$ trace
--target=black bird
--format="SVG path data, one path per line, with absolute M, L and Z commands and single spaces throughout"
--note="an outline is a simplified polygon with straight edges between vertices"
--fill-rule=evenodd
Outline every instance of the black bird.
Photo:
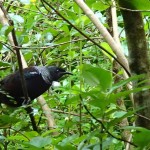
M 24 77 L 29 98 L 31 101 L 33 100 L 42 94 L 49 89 L 49 88 L 52 84 L 53 81 L 58 81 L 59 78 L 66 74 L 72 74 L 68 72 L 67 73 L 64 69 L 54 66 L 33 66 L 23 69 L 23 71 Z M 22 106 L 25 102 L 24 96 L 22 88 L 20 75 L 19 71 L 9 75 L 2 80 L 0 82 L 0 102 L 12 107 L 17 107 Z
M 34 66 L 30 67 L 23 69 L 24 76 L 28 93 L 30 100 L 33 100 L 42 94 L 49 89 L 49 88 L 52 84 L 53 81 L 56 81 L 64 75 L 67 74 L 72 74 L 68 72 L 67 73 L 64 69 L 54 66 Z M 23 94 L 21 82 L 20 75 L 19 71 L 9 75 L 2 80 L 0 82 L 0 102 L 13 107 L 17 107 L 23 105 L 24 101 L 24 96 Z

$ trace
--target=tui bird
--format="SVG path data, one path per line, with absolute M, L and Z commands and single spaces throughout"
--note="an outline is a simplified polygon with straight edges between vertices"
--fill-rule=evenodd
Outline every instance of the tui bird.
M 67 74 L 72 74 L 68 72 L 67 73 L 64 69 L 54 66 L 34 66 L 23 69 L 23 71 L 25 80 L 29 98 L 31 99 L 29 100 L 33 100 L 42 94 L 49 89 L 49 88 L 52 84 L 53 81 L 56 81 L 64 75 Z M 22 106 L 24 102 L 24 96 L 23 94 L 21 82 L 20 75 L 19 71 L 9 75 L 2 80 L 0 82 L 0 103 L 3 103 L 10 106 L 15 107 Z
M 67 74 L 71 75 L 71 73 L 67 72 L 63 69 L 55 66 L 33 66 L 23 69 L 23 71 L 24 77 L 29 98 L 31 101 L 33 100 L 42 94 L 49 89 L 49 88 L 52 84 L 53 81 L 56 81 L 64 75 Z M 9 75 L 2 80 L 0 82 L 0 102 L 12 107 L 18 107 L 28 103 L 25 101 L 22 89 L 21 80 L 19 71 Z M 27 111 L 27 112 L 31 112 L 31 108 L 30 107 Z

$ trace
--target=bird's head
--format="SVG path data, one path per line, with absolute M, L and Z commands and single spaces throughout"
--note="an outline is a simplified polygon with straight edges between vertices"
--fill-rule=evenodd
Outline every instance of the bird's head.
M 54 81 L 56 81 L 64 75 L 66 74 L 71 75 L 73 74 L 69 72 L 68 72 L 61 68 L 54 66 L 48 66 L 47 68 L 51 77 L 53 80 Z

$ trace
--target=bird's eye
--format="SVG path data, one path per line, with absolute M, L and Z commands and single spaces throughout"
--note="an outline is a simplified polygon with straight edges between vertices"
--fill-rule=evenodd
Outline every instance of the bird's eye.
M 58 72 L 59 72 L 59 69 L 55 70 Z

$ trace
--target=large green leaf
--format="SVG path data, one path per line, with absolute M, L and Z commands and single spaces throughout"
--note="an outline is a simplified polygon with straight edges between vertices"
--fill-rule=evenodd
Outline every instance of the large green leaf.
M 144 87 L 140 87 L 129 90 L 124 91 L 120 92 L 114 94 L 113 92 L 110 96 L 110 98 L 111 102 L 115 102 L 117 99 L 126 97 L 127 96 L 131 94 L 132 93 L 136 93 L 141 91 L 145 91 L 150 89 L 150 86 L 142 86 Z
M 8 115 L 1 115 L 0 118 L 0 128 L 6 128 L 17 122 L 18 122 L 19 119 L 15 118 L 14 116 L 12 117 Z
M 86 99 L 90 98 L 88 103 L 91 105 L 96 106 L 94 107 L 98 107 L 102 110 L 106 110 L 104 109 L 109 105 L 110 101 L 109 101 L 106 93 L 102 92 L 97 90 L 98 91 L 94 90 L 90 90 L 92 91 L 86 92 L 81 93 L 82 97 Z
M 126 111 L 117 111 L 113 113 L 113 118 L 115 119 L 113 119 L 109 122 L 107 126 L 108 128 L 112 127 L 121 122 L 124 118 L 131 117 L 132 114 L 133 116 L 134 112 L 135 111 L 124 112 Z
M 39 148 L 45 147 L 45 146 L 50 144 L 51 142 L 51 141 L 50 137 L 46 136 L 48 137 L 43 137 L 39 136 L 34 138 L 30 141 L 30 144 Z
M 103 91 L 105 91 L 109 88 L 111 87 L 112 81 L 112 76 L 110 72 L 102 68 L 98 67 L 94 67 L 90 65 L 86 64 L 85 63 L 82 67 L 82 75 L 85 80 L 85 82 L 91 86 L 100 86 Z
M 110 93 L 123 86 L 129 83 L 130 82 L 136 81 L 140 79 L 144 79 L 145 75 L 137 75 L 133 76 L 125 80 L 123 80 L 115 84 L 113 84 L 109 91 L 109 93 Z
M 146 129 L 147 128 L 138 127 L 130 126 L 126 126 L 128 127 L 123 127 L 123 129 L 133 130 L 132 131 L 133 137 L 133 141 L 135 145 L 137 145 L 139 149 L 144 150 L 142 149 L 147 149 L 148 148 L 149 150 L 150 140 L 150 135 L 149 137 L 150 133 L 150 130 Z

